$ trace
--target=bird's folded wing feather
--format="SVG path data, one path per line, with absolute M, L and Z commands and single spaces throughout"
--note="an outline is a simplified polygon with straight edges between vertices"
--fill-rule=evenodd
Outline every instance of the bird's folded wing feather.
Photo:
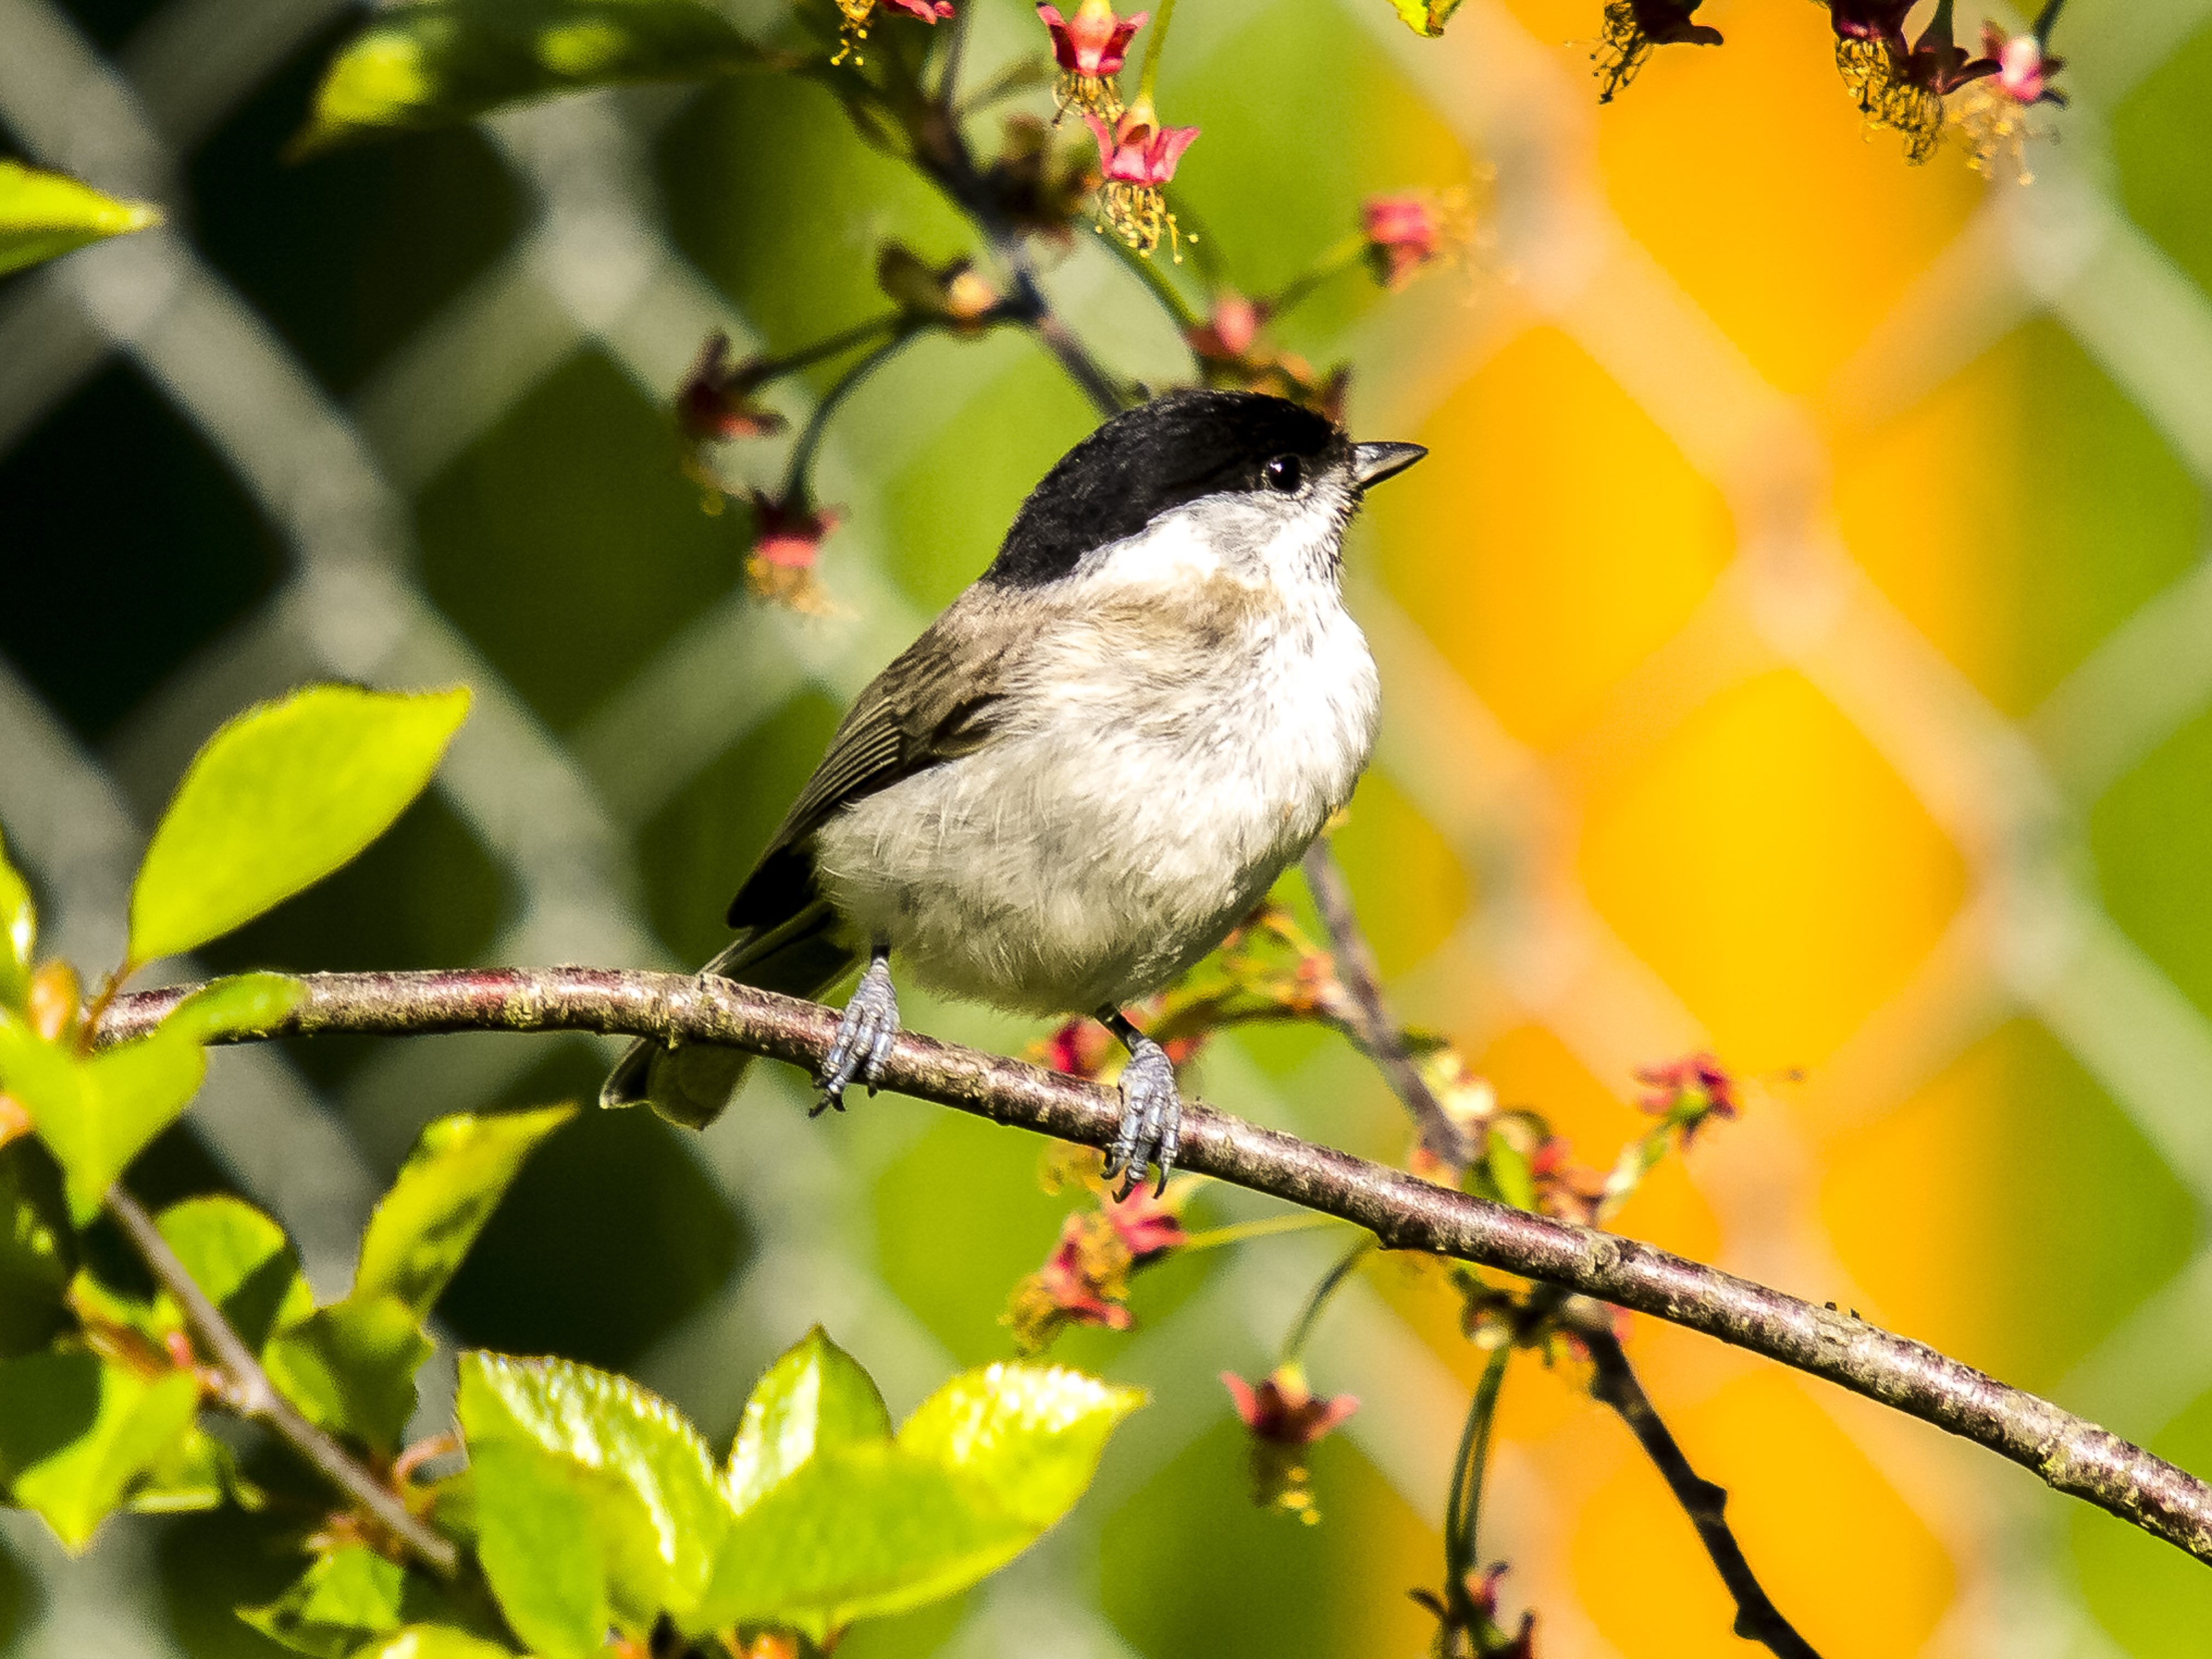
M 986 745 L 997 731 L 1007 657 L 1005 637 L 976 629 L 971 611 L 956 605 L 868 685 L 836 732 L 826 753 L 732 904 L 728 919 L 732 927 L 771 928 L 815 900 L 810 838 L 816 829 L 843 806 L 915 775 Z

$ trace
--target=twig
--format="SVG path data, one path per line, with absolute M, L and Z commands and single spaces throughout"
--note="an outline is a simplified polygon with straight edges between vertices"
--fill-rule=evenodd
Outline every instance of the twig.
M 1816 1651 L 1776 1607 L 1756 1577 L 1724 1516 L 1727 1490 L 1698 1476 L 1645 1392 L 1613 1332 L 1584 1325 L 1577 1328 L 1595 1365 L 1591 1394 L 1618 1413 L 1654 1463 L 1692 1524 L 1717 1573 L 1736 1603 L 1737 1613 L 1733 1629 L 1737 1637 L 1763 1644 L 1779 1659 L 1820 1659 Z
M 916 137 L 915 164 L 976 227 L 1011 277 L 1010 314 L 1032 329 L 1102 417 L 1110 417 L 1127 406 L 1127 396 L 1046 298 L 1022 231 L 1007 219 L 960 130 L 957 116 L 942 103 L 931 110 L 931 124 Z
M 1911 1340 L 1645 1243 L 1496 1204 L 1195 1105 L 1185 1111 L 1180 1166 L 1367 1227 L 1388 1249 L 1419 1250 L 1544 1281 L 1692 1329 L 1834 1383 L 1976 1443 L 2032 1470 L 2056 1490 L 2081 1498 L 2212 1564 L 2212 1486 L 2090 1422 Z M 336 1032 L 398 1036 L 465 1030 L 580 1030 L 726 1045 L 813 1069 L 830 1048 L 839 1016 L 832 1010 L 714 977 L 571 967 L 307 975 L 300 1004 L 270 1027 L 228 1034 L 231 1042 Z M 884 1088 L 1094 1148 L 1111 1144 L 1122 1111 L 1118 1091 L 1017 1061 L 902 1032 L 883 1070 Z M 100 1029 L 103 1042 L 145 1033 L 194 987 L 118 997 Z
M 450 1577 L 459 1570 L 457 1547 L 408 1510 L 399 1497 L 310 1422 L 277 1390 L 246 1344 L 186 1269 L 147 1212 L 118 1183 L 107 1189 L 105 1206 L 131 1240 L 157 1279 L 176 1302 L 191 1332 L 225 1376 L 224 1402 L 239 1415 L 264 1424 L 440 1575 Z
M 1737 1603 L 1736 1635 L 1762 1643 L 1781 1659 L 1820 1659 L 1775 1607 L 1750 1567 L 1723 1515 L 1726 1491 L 1697 1477 L 1637 1378 L 1618 1340 L 1608 1329 L 1583 1322 L 1576 1327 L 1597 1364 L 1592 1394 L 1619 1413 L 1658 1469 L 1695 1527 L 1722 1581 Z M 1305 856 L 1304 872 L 1337 957 L 1338 973 L 1368 1030 L 1361 1040 L 1393 1081 L 1431 1153 L 1463 1164 L 1462 1138 L 1412 1063 L 1382 996 L 1374 957 L 1352 908 L 1348 887 L 1325 838 L 1316 841 Z M 1431 1139 L 1431 1127 L 1439 1121 L 1452 1138 L 1449 1151 Z
M 1375 1061 L 1414 1121 L 1425 1147 L 1435 1157 L 1455 1166 L 1467 1163 L 1469 1152 L 1465 1138 L 1420 1074 L 1383 1000 L 1376 959 L 1358 919 L 1346 883 L 1326 836 L 1316 840 L 1303 858 L 1302 870 L 1332 945 L 1337 975 L 1350 997 L 1356 1020 L 1355 1037 Z

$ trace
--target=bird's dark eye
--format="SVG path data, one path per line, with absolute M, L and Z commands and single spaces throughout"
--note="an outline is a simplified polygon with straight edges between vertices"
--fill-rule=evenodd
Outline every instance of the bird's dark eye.
M 1293 493 L 1299 488 L 1303 479 L 1303 465 L 1296 455 L 1284 454 L 1268 459 L 1263 465 L 1263 476 L 1268 487 L 1281 493 Z

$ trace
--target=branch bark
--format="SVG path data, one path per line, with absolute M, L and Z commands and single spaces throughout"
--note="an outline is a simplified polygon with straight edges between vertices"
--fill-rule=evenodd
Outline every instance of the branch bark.
M 2085 1499 L 2212 1565 L 2212 1486 L 2090 1422 L 1916 1342 L 1841 1313 L 1632 1240 L 1498 1205 L 1195 1105 L 1186 1110 L 1179 1166 L 1369 1228 L 1386 1248 L 1420 1250 L 1538 1279 L 1707 1334 L 1855 1392 L 1983 1446 L 2033 1471 L 2056 1490 Z M 712 977 L 569 967 L 309 975 L 300 1006 L 270 1028 L 233 1034 L 234 1042 L 336 1032 L 396 1036 L 464 1030 L 585 1031 L 723 1044 L 812 1069 L 830 1048 L 838 1016 L 829 1009 Z M 1113 1140 L 1121 1111 L 1115 1091 L 1010 1060 L 902 1032 L 885 1066 L 883 1087 L 1007 1124 L 1103 1149 Z M 192 987 L 117 998 L 100 1028 L 103 1042 L 144 1034 Z
M 223 1374 L 228 1386 L 225 1403 L 240 1416 L 264 1424 L 439 1575 L 450 1577 L 459 1570 L 457 1547 L 407 1510 L 398 1495 L 311 1423 L 278 1391 L 244 1340 L 187 1270 L 144 1208 L 118 1182 L 108 1189 L 104 1203 L 180 1310 L 191 1333 Z

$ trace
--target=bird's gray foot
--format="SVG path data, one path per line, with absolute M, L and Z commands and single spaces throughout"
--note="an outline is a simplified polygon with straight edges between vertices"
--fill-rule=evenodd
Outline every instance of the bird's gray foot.
M 1172 1063 L 1161 1046 L 1136 1030 L 1117 1011 L 1108 1011 L 1098 1016 L 1122 1042 L 1131 1055 L 1121 1078 L 1124 1111 L 1104 1168 L 1105 1178 L 1124 1177 L 1116 1200 L 1124 1199 L 1143 1183 L 1148 1164 L 1158 1170 L 1156 1193 L 1163 1192 L 1178 1154 L 1182 1103 Z
M 871 1096 L 875 1092 L 899 1030 L 899 1013 L 886 953 L 875 954 L 845 1007 L 832 1048 L 825 1058 L 818 1079 L 823 1097 L 810 1113 L 810 1117 L 832 1107 L 842 1111 L 844 1090 L 856 1079 L 866 1084 Z

